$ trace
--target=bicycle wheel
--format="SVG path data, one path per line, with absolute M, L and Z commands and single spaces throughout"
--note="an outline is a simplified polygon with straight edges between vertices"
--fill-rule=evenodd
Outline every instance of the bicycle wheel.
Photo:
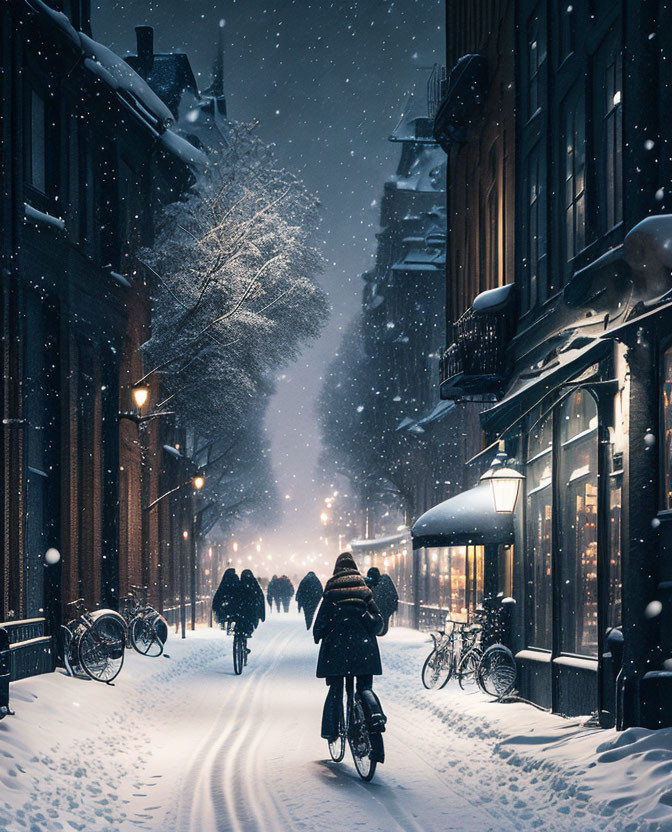
M 366 722 L 363 706 L 359 698 L 356 694 L 351 701 L 350 714 L 348 721 L 348 739 L 355 766 L 361 779 L 368 782 L 372 779 L 376 771 L 377 761 L 373 757 L 371 740 Z
M 340 709 L 338 723 L 338 735 L 337 739 L 328 743 L 331 759 L 335 762 L 341 762 L 345 755 L 347 727 L 345 721 L 345 710 L 343 702 L 343 698 L 341 698 Z
M 423 684 L 426 689 L 440 689 L 444 687 L 451 677 L 454 665 L 453 654 L 453 649 L 449 646 L 433 650 L 426 659 L 422 669 L 422 680 Z
M 473 680 L 482 658 L 482 652 L 480 648 L 476 647 L 471 647 L 461 656 L 456 669 L 456 673 L 459 683 L 461 689 L 464 689 L 464 684 L 466 681 Z
M 479 687 L 487 694 L 497 698 L 502 698 L 514 689 L 517 676 L 517 668 L 515 659 L 511 651 L 502 644 L 494 644 L 487 649 L 483 655 L 477 671 L 476 677 Z
M 151 657 L 157 657 L 161 655 L 163 651 L 163 644 L 155 628 L 154 616 L 141 614 L 135 617 L 132 621 L 129 628 L 129 635 L 132 646 L 140 654 Z
M 108 683 L 114 680 L 123 666 L 124 656 L 125 631 L 123 625 L 113 617 L 104 616 L 96 620 L 93 625 L 82 634 L 78 644 L 78 654 L 79 664 L 90 677 L 97 681 Z
M 234 673 L 239 676 L 242 672 L 244 664 L 244 640 L 242 634 L 236 632 L 234 635 L 233 648 L 233 657 Z
M 67 675 L 75 676 L 71 661 L 72 631 L 66 626 L 62 624 L 60 628 L 61 636 L 61 645 L 63 660 Z

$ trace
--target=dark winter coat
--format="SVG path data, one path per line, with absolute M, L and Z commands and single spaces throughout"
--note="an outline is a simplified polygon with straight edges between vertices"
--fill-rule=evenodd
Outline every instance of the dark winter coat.
M 274 603 L 278 600 L 277 588 L 279 579 L 277 575 L 273 575 L 267 587 L 267 595 L 266 595 L 268 604 L 272 608 Z
M 296 600 L 299 611 L 303 611 L 307 629 L 310 629 L 316 610 L 320 602 L 323 590 L 321 582 L 314 572 L 310 571 L 301 581 L 296 593 Z
M 214 596 L 212 604 L 213 613 L 218 623 L 223 627 L 227 622 L 235 620 L 238 611 L 240 599 L 240 580 L 234 568 L 228 568 L 223 575 L 218 588 Z
M 371 567 L 368 571 L 366 581 L 371 588 L 376 602 L 385 621 L 384 629 L 380 634 L 381 636 L 386 634 L 389 628 L 389 621 L 391 617 L 397 610 L 399 597 L 394 583 L 388 574 L 381 575 L 380 571 L 375 567 Z
M 292 583 L 288 576 L 282 575 L 277 581 L 275 592 L 277 597 L 286 601 L 289 602 L 294 595 L 294 588 Z
M 348 675 L 381 675 L 382 669 L 376 636 L 383 626 L 383 621 L 371 591 L 357 569 L 352 559 L 348 562 L 342 555 L 337 562 L 337 571 L 327 583 L 313 629 L 313 635 L 316 643 L 321 642 L 316 674 L 319 678 Z
M 245 622 L 248 626 L 247 628 L 249 632 L 256 628 L 260 622 L 265 620 L 265 605 L 263 592 L 251 570 L 245 568 L 241 575 L 240 602 L 239 606 L 240 620 Z

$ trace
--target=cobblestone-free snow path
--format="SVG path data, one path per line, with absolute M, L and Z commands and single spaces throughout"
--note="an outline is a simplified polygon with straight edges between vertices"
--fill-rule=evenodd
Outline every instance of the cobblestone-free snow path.
M 0 723 L 0 828 L 3 832 L 67 830 L 174 830 L 178 832 L 273 832 L 281 830 L 447 831 L 672 829 L 668 782 L 672 764 L 666 732 L 603 732 L 538 712 L 524 705 L 493 705 L 477 691 L 462 692 L 451 684 L 444 692 L 422 690 L 418 671 L 428 650 L 423 634 L 393 629 L 381 642 L 385 676 L 376 683 L 390 721 L 385 737 L 387 759 L 370 785 L 360 781 L 348 756 L 342 764 L 332 764 L 318 730 L 325 685 L 314 676 L 317 649 L 297 615 L 273 615 L 253 637 L 249 664 L 240 678 L 232 675 L 231 640 L 218 630 L 198 630 L 182 642 L 171 633 L 167 658 L 152 660 L 130 653 L 115 688 L 66 677 L 59 672 L 12 685 L 12 703 L 18 715 Z

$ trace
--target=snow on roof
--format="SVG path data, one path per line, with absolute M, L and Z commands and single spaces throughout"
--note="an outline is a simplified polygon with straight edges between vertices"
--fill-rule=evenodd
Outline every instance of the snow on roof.
M 163 124 L 170 124 L 173 120 L 173 116 L 170 110 L 162 100 L 153 92 L 149 86 L 124 60 L 109 49 L 81 32 L 78 35 L 82 51 L 86 57 L 85 65 L 118 92 L 124 92 L 131 96 L 136 104 L 145 109 Z
M 511 283 L 506 285 L 482 292 L 475 298 L 472 304 L 472 308 L 474 312 L 480 312 L 497 307 L 506 302 L 515 284 Z
M 50 7 L 42 0 L 26 0 L 27 4 L 36 11 L 47 15 L 52 21 L 67 37 L 75 47 L 79 48 L 80 44 L 78 34 L 65 14 Z
M 204 153 L 182 137 L 171 130 L 167 129 L 161 136 L 161 142 L 166 149 L 180 159 L 186 164 L 197 167 L 205 167 L 208 163 L 208 159 L 205 153 Z

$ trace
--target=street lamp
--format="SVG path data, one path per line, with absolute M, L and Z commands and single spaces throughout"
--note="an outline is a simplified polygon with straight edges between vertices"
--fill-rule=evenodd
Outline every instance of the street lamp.
M 512 468 L 507 466 L 508 458 L 506 452 L 500 452 L 496 456 L 489 470 L 484 473 L 480 479 L 481 482 L 490 482 L 495 511 L 502 514 L 514 514 L 521 487 L 521 483 L 525 479 L 524 475 Z
M 204 486 L 205 480 L 203 474 L 198 474 L 192 479 L 193 486 L 195 490 L 201 490 Z

